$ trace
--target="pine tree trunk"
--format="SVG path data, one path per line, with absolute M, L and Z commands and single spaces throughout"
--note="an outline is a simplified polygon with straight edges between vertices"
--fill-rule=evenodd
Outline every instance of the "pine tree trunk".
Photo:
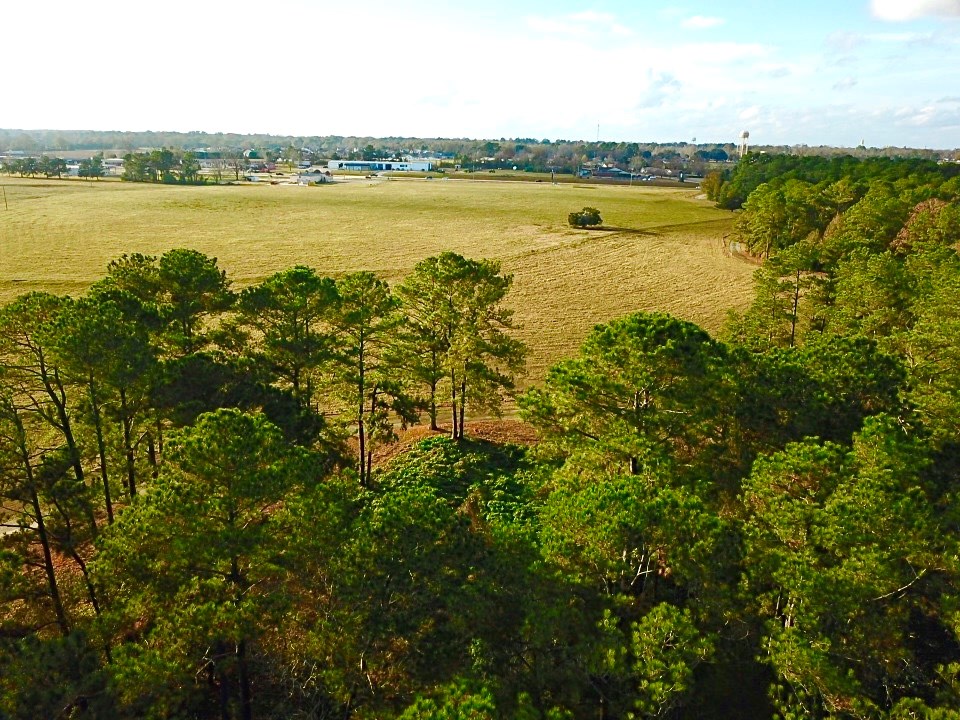
M 159 474 L 159 470 L 158 466 L 156 448 L 152 434 L 147 434 L 148 446 L 148 461 L 151 467 L 151 473 L 154 480 L 158 478 Z
M 457 386 L 455 373 L 451 371 L 450 379 L 451 381 L 451 397 L 452 421 L 451 438 L 455 440 L 459 438 L 458 429 L 457 394 Z
M 635 391 L 633 401 L 633 410 L 634 422 L 639 429 L 641 423 L 641 411 L 646 405 L 647 400 L 645 392 L 641 398 L 641 391 Z M 639 459 L 635 456 L 629 457 L 629 471 L 631 475 L 635 475 L 639 474 Z
M 359 462 L 359 478 L 361 487 L 366 487 L 365 461 L 366 453 L 366 443 L 364 423 L 364 403 L 362 397 L 358 409 L 358 420 Z
M 61 634 L 65 637 L 69 634 L 70 630 L 55 574 L 49 540 L 38 496 L 36 492 L 32 475 L 32 469 L 28 467 L 28 481 L 31 486 L 30 494 L 36 522 L 38 535 L 42 550 L 45 572 L 57 622 Z
M 78 447 L 72 429 L 69 417 L 67 413 L 65 391 L 56 372 L 52 376 L 48 374 L 45 362 L 41 358 L 40 365 L 41 378 L 47 393 L 56 408 L 58 421 L 60 425 L 59 429 L 64 436 L 70 456 L 76 479 L 80 485 L 85 486 L 85 476 Z M 94 538 L 98 536 L 98 529 L 94 512 L 91 506 L 88 518 L 91 526 L 91 531 Z
M 374 439 L 368 436 L 367 441 L 368 447 L 365 460 L 366 462 L 365 476 L 368 482 L 372 475 L 372 462 L 374 446 L 373 440 Z M 371 395 L 371 409 L 369 416 L 373 417 L 376 411 L 377 399 L 378 392 L 375 385 Z M 362 463 L 364 460 L 363 456 L 361 456 Z
M 230 715 L 230 686 L 229 677 L 225 668 L 226 647 L 224 641 L 217 641 L 214 646 L 214 653 L 215 673 L 219 678 L 219 691 L 218 696 L 221 720 L 231 720 Z
M 95 389 L 94 379 L 89 377 L 89 394 L 100 463 L 100 471 L 103 487 L 108 523 L 112 524 L 114 520 L 107 465 L 106 453 L 100 409 Z
M 68 553 L 77 565 L 80 570 L 83 577 L 88 596 L 96 616 L 100 618 L 101 612 L 95 588 L 90 577 L 86 563 L 76 550 L 71 548 Z
M 20 439 L 18 450 L 29 487 L 31 504 L 33 509 L 43 556 L 45 572 L 58 626 L 63 636 L 67 636 L 70 630 L 55 574 L 50 545 L 42 510 L 36 488 L 36 484 L 30 459 L 23 437 L 24 431 L 19 416 L 13 415 Z
M 240 712 L 242 720 L 252 720 L 252 705 L 251 690 L 247 658 L 246 655 L 246 641 L 242 640 L 237 644 L 236 651 L 240 699 Z
M 127 409 L 125 390 L 121 389 L 120 391 L 122 424 L 124 445 L 126 460 L 127 484 L 131 502 L 135 500 L 137 493 L 135 471 L 134 450 L 132 440 L 132 422 Z
M 791 318 L 791 330 L 790 347 L 795 347 L 795 337 L 797 322 L 797 315 L 799 299 L 801 271 L 798 269 L 796 273 L 796 282 L 794 294 Z
M 437 431 L 439 428 L 437 422 L 437 406 L 436 395 L 438 380 L 435 374 L 431 374 L 429 400 L 430 430 Z M 438 359 L 436 350 L 431 350 L 431 373 L 436 373 Z
M 466 379 L 461 380 L 461 388 L 459 402 L 459 432 L 458 439 L 462 439 L 464 435 L 465 406 L 466 394 Z
M 366 453 L 364 420 L 365 400 L 365 382 L 364 351 L 362 337 L 359 344 L 358 357 L 358 393 L 359 399 L 357 415 L 359 448 L 359 479 L 361 487 L 367 487 L 367 480 L 365 470 L 365 461 Z

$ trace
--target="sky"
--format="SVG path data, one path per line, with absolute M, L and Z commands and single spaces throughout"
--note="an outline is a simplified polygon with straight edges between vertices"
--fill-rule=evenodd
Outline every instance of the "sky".
M 323 135 L 560 139 L 647 142 L 733 142 L 747 129 L 753 144 L 960 148 L 960 0 L 585 0 L 352 0 L 17 0 L 4 6 L 0 114 L 1 128 L 186 131 Z

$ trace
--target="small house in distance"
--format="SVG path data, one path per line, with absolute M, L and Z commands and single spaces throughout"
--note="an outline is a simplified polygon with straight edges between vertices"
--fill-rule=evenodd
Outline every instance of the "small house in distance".
M 330 160 L 327 165 L 327 170 L 342 170 L 367 172 L 394 171 L 421 172 L 430 172 L 433 168 L 433 161 L 399 161 L 379 160 L 371 161 L 349 160 Z
M 593 172 L 593 176 L 598 178 L 630 179 L 632 176 L 630 172 L 612 166 L 602 165 L 596 168 Z
M 329 171 L 324 171 L 317 168 L 310 168 L 296 175 L 296 183 L 300 185 L 314 185 L 318 184 L 329 183 L 333 181 L 332 177 Z

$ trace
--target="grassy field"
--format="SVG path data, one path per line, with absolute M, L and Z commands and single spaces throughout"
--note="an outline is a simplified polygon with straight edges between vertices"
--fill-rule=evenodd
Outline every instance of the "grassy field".
M 573 353 L 592 325 L 635 310 L 664 310 L 717 331 L 727 310 L 750 302 L 752 266 L 723 254 L 721 238 L 730 231 L 733 216 L 695 198 L 696 190 L 641 187 L 610 187 L 563 184 L 446 180 L 357 180 L 318 188 L 263 184 L 210 187 L 159 186 L 108 182 L 23 180 L 2 177 L 7 205 L 0 207 L 0 303 L 33 289 L 77 295 L 103 274 L 108 261 L 124 253 L 160 254 L 173 247 L 190 247 L 216 257 L 238 288 L 300 262 L 329 275 L 360 269 L 374 270 L 393 282 L 402 278 L 419 260 L 447 249 L 469 256 L 501 259 L 504 269 L 516 276 L 510 302 L 522 327 L 518 334 L 530 345 L 529 380 L 537 381 L 551 362 Z M 600 208 L 606 230 L 574 230 L 566 225 L 566 215 L 585 206 Z

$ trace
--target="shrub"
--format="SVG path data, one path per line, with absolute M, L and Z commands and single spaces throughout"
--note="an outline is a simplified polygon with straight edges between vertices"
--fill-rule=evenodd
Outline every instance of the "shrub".
M 568 219 L 569 224 L 574 227 L 581 227 L 598 226 L 602 224 L 602 219 L 599 210 L 585 206 L 582 211 L 570 213 Z

